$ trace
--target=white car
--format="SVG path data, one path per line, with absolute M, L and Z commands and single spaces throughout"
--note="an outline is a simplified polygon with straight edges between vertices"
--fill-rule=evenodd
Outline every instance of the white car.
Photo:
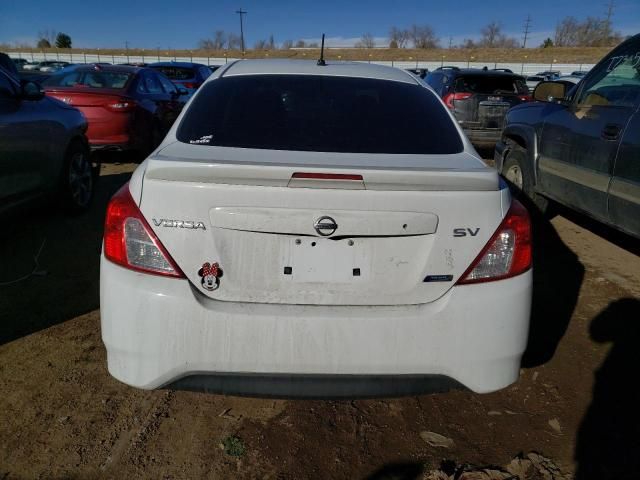
M 108 205 L 101 263 L 101 323 L 110 374 L 125 383 L 148 390 L 163 387 L 261 395 L 364 396 L 432 391 L 461 384 L 476 392 L 491 392 L 517 380 L 521 358 L 527 342 L 532 288 L 530 220 L 525 209 L 515 200 L 495 169 L 484 164 L 436 93 L 408 72 L 378 65 L 277 60 L 243 60 L 219 68 L 192 98 L 160 146 L 141 165 Z

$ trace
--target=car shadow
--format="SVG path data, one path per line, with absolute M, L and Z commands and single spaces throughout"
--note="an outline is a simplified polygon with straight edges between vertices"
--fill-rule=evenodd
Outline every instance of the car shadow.
M 580 289 L 584 277 L 585 269 L 575 253 L 563 242 L 553 225 L 529 202 L 527 206 L 531 214 L 533 234 L 533 294 L 529 337 L 527 346 L 521 365 L 526 368 L 536 367 L 547 362 L 553 357 L 558 345 L 566 331 L 577 303 Z
M 640 391 L 636 384 L 636 369 L 640 363 L 640 300 L 633 298 L 623 298 L 612 303 L 591 321 L 590 334 L 594 342 L 612 344 L 607 357 L 596 372 L 592 401 L 577 432 L 575 458 L 577 465 L 575 480 L 626 480 L 637 479 L 640 474 L 640 409 Z
M 98 308 L 99 304 L 99 264 L 105 211 L 107 203 L 114 192 L 129 179 L 131 173 L 116 173 L 101 176 L 96 184 L 95 196 L 88 211 L 78 215 L 70 215 L 61 210 L 56 202 L 43 201 L 9 214 L 4 223 L 0 236 L 0 345 L 60 323 Z

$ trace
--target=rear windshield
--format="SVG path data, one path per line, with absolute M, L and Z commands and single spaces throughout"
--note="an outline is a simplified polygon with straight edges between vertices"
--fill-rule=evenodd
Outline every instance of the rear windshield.
M 435 95 L 422 86 L 390 81 L 342 77 L 291 75 L 257 75 L 221 78 L 205 84 L 188 109 L 177 131 L 177 137 L 181 142 L 202 145 L 280 150 L 334 152 L 404 154 L 448 154 L 462 151 L 462 140 L 450 117 Z
M 128 83 L 133 74 L 121 72 L 109 72 L 92 70 L 86 71 L 81 71 L 77 70 L 71 72 L 55 74 L 43 82 L 43 86 L 68 87 L 107 88 L 112 89 L 123 89 Z
M 191 68 L 185 67 L 163 66 L 152 66 L 153 69 L 161 72 L 171 80 L 189 80 L 195 78 L 195 71 Z
M 505 75 L 466 75 L 457 78 L 455 82 L 454 88 L 456 92 L 465 92 L 483 94 L 505 94 L 512 93 L 516 94 L 528 92 L 528 88 L 522 78 Z

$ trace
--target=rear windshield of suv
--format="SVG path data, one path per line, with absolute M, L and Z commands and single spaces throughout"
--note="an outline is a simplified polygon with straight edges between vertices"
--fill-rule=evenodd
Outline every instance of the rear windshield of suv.
M 462 151 L 462 140 L 450 117 L 436 96 L 422 86 L 392 81 L 343 77 L 296 75 L 255 75 L 221 78 L 205 84 L 186 112 L 177 132 L 177 137 L 180 142 L 202 145 L 279 150 L 360 153 L 409 154 L 450 154 Z
M 171 80 L 189 80 L 195 78 L 195 73 L 194 69 L 186 67 L 160 66 L 151 66 L 153 69 L 161 72 Z
M 505 75 L 465 75 L 456 78 L 454 88 L 456 92 L 465 92 L 481 94 L 506 94 L 510 93 L 517 94 L 524 94 L 528 93 L 528 88 L 522 78 Z

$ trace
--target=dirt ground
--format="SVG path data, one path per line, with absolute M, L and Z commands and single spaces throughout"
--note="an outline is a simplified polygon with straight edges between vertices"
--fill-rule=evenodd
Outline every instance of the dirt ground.
M 108 198 L 128 177 L 135 165 L 104 164 L 98 193 L 90 212 L 70 218 L 53 207 L 24 212 L 3 225 L 0 236 L 0 479 L 184 478 L 339 479 L 422 479 L 426 470 L 449 464 L 504 465 L 519 453 L 538 452 L 551 459 L 565 473 L 580 479 L 640 479 L 640 396 L 634 383 L 640 361 L 640 262 L 638 242 L 566 211 L 549 222 L 536 222 L 535 292 L 530 343 L 518 383 L 501 391 L 483 396 L 464 391 L 391 399 L 339 401 L 253 399 L 174 391 L 142 391 L 125 386 L 109 376 L 99 326 L 98 269 L 104 210 Z M 425 432 L 434 432 L 450 439 L 445 446 L 432 446 L 423 439 Z M 27 279 L 9 284 L 31 272 Z

